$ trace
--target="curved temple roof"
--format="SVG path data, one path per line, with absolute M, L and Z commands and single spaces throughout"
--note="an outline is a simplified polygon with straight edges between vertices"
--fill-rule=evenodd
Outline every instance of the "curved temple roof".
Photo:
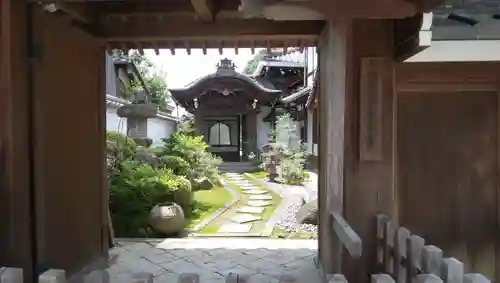
M 221 72 L 217 71 L 216 73 L 210 74 L 202 77 L 182 88 L 170 89 L 171 92 L 185 92 L 198 87 L 204 83 L 214 80 L 225 78 L 232 78 L 240 80 L 244 83 L 246 83 L 250 86 L 264 92 L 275 93 L 281 93 L 281 90 L 273 89 L 267 87 L 263 85 L 256 80 L 244 74 L 235 71 L 229 72 Z
M 272 88 L 272 84 L 267 84 L 241 73 L 237 72 L 233 63 L 227 59 L 223 59 L 217 66 L 218 68 L 216 72 L 202 77 L 182 88 L 170 89 L 171 94 L 175 101 L 185 107 L 195 98 L 197 98 L 205 93 L 212 91 L 223 93 L 226 91 L 233 93 L 244 91 L 253 98 L 266 103 L 266 102 L 275 101 L 284 92 L 280 89 Z
M 300 98 L 306 96 L 307 94 L 307 103 L 310 100 L 316 87 L 317 79 L 316 75 L 317 71 L 318 70 L 313 70 L 308 77 L 312 76 L 313 80 L 312 84 L 302 88 L 299 90 L 285 97 L 281 98 L 281 102 L 285 104 L 293 102 Z

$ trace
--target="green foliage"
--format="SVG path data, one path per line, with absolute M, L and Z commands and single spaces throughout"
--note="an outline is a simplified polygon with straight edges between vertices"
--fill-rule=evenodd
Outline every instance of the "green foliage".
M 218 176 L 217 166 L 221 161 L 206 151 L 207 146 L 202 137 L 176 133 L 166 140 L 163 147 L 148 150 L 159 157 L 160 166 L 154 167 L 141 161 L 137 156 L 138 148 L 134 141 L 117 132 L 108 132 L 107 137 L 108 173 L 111 215 L 116 235 L 124 237 L 143 237 L 148 236 L 147 230 L 150 210 L 158 203 L 167 202 L 175 202 L 182 207 L 186 216 L 190 217 L 192 213 L 200 214 L 204 209 L 208 209 L 193 200 L 193 185 L 197 179 L 205 177 L 216 183 Z
M 186 135 L 195 136 L 196 134 L 196 129 L 195 129 L 193 116 L 189 115 L 183 115 L 181 118 L 180 124 L 179 127 L 178 132 Z
M 271 135 L 270 151 L 262 154 L 264 158 L 263 167 L 265 167 L 273 164 L 277 161 L 274 157 L 278 156 L 278 178 L 283 182 L 288 184 L 297 185 L 302 184 L 306 179 L 308 175 L 304 168 L 307 161 L 307 154 L 306 147 L 300 139 L 300 133 L 289 113 L 285 113 L 277 118 L 275 131 Z
M 190 193 L 190 185 L 184 177 L 174 175 L 172 170 L 166 169 L 156 169 L 146 164 L 141 164 L 132 160 L 126 160 L 121 163 L 119 170 L 108 171 L 109 177 L 110 208 L 116 235 L 121 236 L 142 236 L 148 225 L 149 211 L 158 203 L 175 200 L 176 195 Z M 183 203 L 184 207 L 189 207 L 189 203 Z
M 178 157 L 187 162 L 188 166 L 187 168 L 184 163 L 178 161 L 174 161 L 173 158 L 167 158 L 167 162 L 173 162 L 172 166 L 176 166 L 176 170 L 180 167 L 184 170 L 187 178 L 193 183 L 202 178 L 206 178 L 214 183 L 218 183 L 218 176 L 219 172 L 217 167 L 222 161 L 221 159 L 213 155 L 206 150 L 208 146 L 203 140 L 203 136 L 193 136 L 180 133 L 174 133 L 164 142 L 164 151 L 158 154 L 160 156 L 160 160 L 163 161 L 166 156 L 173 156 Z M 165 168 L 169 166 L 169 164 L 164 164 Z
M 154 75 L 144 77 L 144 82 L 147 86 L 151 95 L 152 103 L 155 103 L 160 109 L 164 109 L 167 105 L 169 99 L 167 86 L 164 78 L 156 74 Z
M 133 158 L 137 151 L 137 145 L 134 140 L 118 132 L 112 131 L 107 131 L 107 150 L 108 154 L 113 154 L 118 156 L 122 159 L 129 159 Z
M 248 61 L 243 71 L 243 73 L 251 76 L 256 69 L 260 60 L 261 55 L 266 53 L 266 51 L 265 49 L 261 49 Z
M 153 72 L 154 65 L 145 55 L 141 55 L 137 50 L 132 50 L 129 54 L 125 54 L 121 49 L 114 52 L 113 58 L 115 59 L 132 63 L 137 67 L 147 89 L 143 89 L 143 86 L 137 82 L 132 82 L 131 86 L 125 90 L 125 95 L 127 99 L 131 99 L 135 93 L 144 91 L 150 94 L 152 102 L 156 104 L 160 109 L 164 109 L 167 105 L 170 98 L 166 82 L 165 81 L 165 74 L 161 74 L 158 72 Z
M 117 132 L 107 132 L 108 177 L 109 185 L 111 215 L 116 235 L 130 237 L 139 236 L 144 237 L 148 226 L 149 211 L 159 202 L 173 201 L 179 204 L 188 215 L 191 210 L 192 200 L 192 193 L 191 184 L 187 178 L 181 175 L 176 175 L 173 169 L 164 168 L 155 168 L 140 161 L 136 154 L 138 147 L 134 141 Z
M 160 162 L 165 166 L 163 167 L 169 168 L 173 170 L 175 174 L 187 176 L 190 166 L 190 164 L 180 156 L 165 155 L 160 157 Z

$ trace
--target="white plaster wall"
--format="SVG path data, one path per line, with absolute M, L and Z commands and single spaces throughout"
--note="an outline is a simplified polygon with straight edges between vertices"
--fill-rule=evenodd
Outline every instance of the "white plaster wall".
M 113 96 L 116 96 L 116 80 L 115 69 L 112 57 L 106 53 L 106 93 Z
M 162 139 L 167 138 L 175 131 L 175 126 L 174 122 L 160 118 L 155 118 L 151 119 L 148 119 L 148 123 L 147 127 L 148 133 L 148 137 L 153 140 L 151 147 L 156 147 L 164 145 Z
M 405 61 L 409 63 L 414 62 L 454 62 L 483 61 L 500 61 L 500 40 L 448 40 L 444 41 L 433 41 L 431 46 L 428 48 L 410 58 Z
M 153 141 L 152 147 L 160 146 L 163 144 L 162 139 L 167 138 L 175 131 L 175 122 L 170 120 L 163 119 L 163 118 L 158 117 L 156 118 L 148 119 L 147 134 Z M 106 129 L 109 131 L 116 131 L 126 135 L 127 127 L 127 118 L 121 118 L 116 115 L 117 107 L 107 106 L 106 111 Z
M 307 141 L 306 139 L 308 151 L 309 154 L 313 154 L 314 153 L 313 148 L 313 143 L 312 139 L 313 135 L 313 111 L 310 109 L 308 109 L 307 114 Z
M 109 131 L 115 131 L 119 132 L 123 134 L 126 134 L 127 126 L 127 119 L 125 118 L 121 118 L 116 115 L 117 108 L 113 107 L 107 106 L 106 111 L 106 130 Z
M 270 112 L 270 108 L 268 107 L 261 107 L 261 111 L 257 116 L 257 145 L 259 149 L 264 145 L 268 143 L 270 131 L 271 131 L 271 128 L 269 123 L 263 122 L 263 118 L 267 116 Z

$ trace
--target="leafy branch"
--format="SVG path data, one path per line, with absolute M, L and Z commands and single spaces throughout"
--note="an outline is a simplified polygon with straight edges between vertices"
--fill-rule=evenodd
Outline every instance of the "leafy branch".
M 134 64 L 137 68 L 147 90 L 138 82 L 132 82 L 130 87 L 124 89 L 126 98 L 131 98 L 136 92 L 147 91 L 151 96 L 151 102 L 157 105 L 160 109 L 164 109 L 167 105 L 170 99 L 166 82 L 165 81 L 165 74 L 161 74 L 153 71 L 154 65 L 145 55 L 141 55 L 136 49 L 127 54 L 120 50 L 116 50 L 113 55 L 114 59 L 128 62 Z

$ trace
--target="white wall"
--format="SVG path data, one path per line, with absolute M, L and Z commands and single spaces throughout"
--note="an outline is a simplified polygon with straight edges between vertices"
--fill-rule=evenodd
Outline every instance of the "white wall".
M 162 146 L 163 144 L 162 138 L 168 138 L 175 130 L 175 123 L 166 120 L 161 118 L 155 118 L 151 119 L 148 119 L 148 137 L 152 139 L 153 141 L 152 147 Z
M 126 134 L 127 126 L 127 119 L 125 118 L 121 118 L 116 115 L 116 112 L 117 108 L 115 107 L 107 106 L 106 111 L 106 130 L 109 131 L 115 131 L 119 132 L 123 134 Z
M 431 46 L 428 48 L 408 59 L 404 62 L 449 62 L 488 61 L 500 61 L 500 40 L 448 40 L 444 41 L 433 41 Z
M 262 146 L 268 143 L 269 139 L 269 134 L 271 130 L 270 124 L 265 122 L 263 122 L 263 118 L 267 116 L 270 112 L 270 108 L 268 107 L 261 107 L 261 112 L 257 114 L 257 145 L 259 149 L 260 150 Z
M 175 131 L 176 122 L 171 120 L 160 117 L 148 119 L 147 132 L 147 136 L 153 140 L 152 147 L 160 146 L 163 144 L 162 139 L 167 138 Z M 118 117 L 116 113 L 117 108 L 112 106 L 108 105 L 106 109 L 106 129 L 109 131 L 116 131 L 126 135 L 127 127 L 127 119 Z
M 113 96 L 116 96 L 117 92 L 116 87 L 116 80 L 115 69 L 112 57 L 108 54 L 106 52 L 106 93 Z

